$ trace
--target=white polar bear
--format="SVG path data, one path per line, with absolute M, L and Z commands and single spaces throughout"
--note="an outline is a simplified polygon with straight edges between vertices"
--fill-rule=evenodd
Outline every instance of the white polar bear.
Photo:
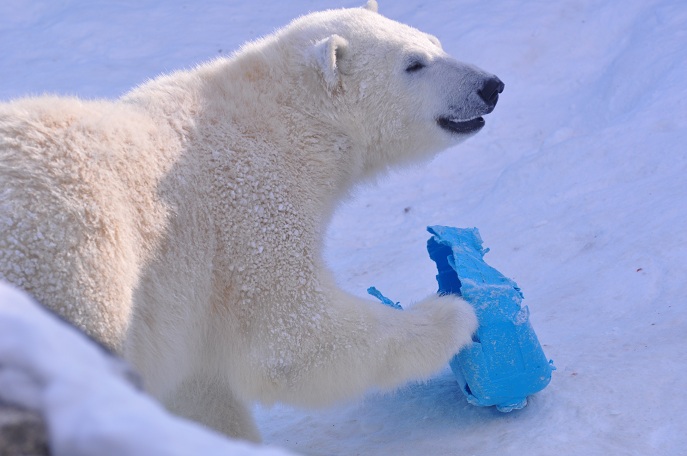
M 484 125 L 483 115 L 492 111 L 504 85 L 495 76 L 449 58 L 435 37 L 380 16 L 373 0 L 364 8 L 333 10 L 306 15 L 268 37 L 246 45 L 233 56 L 150 81 L 115 101 L 84 101 L 73 98 L 42 97 L 17 100 L 0 106 L 0 278 L 17 285 L 132 361 L 142 374 L 148 389 L 175 411 L 231 435 L 254 440 L 260 438 L 245 403 L 283 401 L 299 405 L 321 405 L 360 394 L 371 386 L 387 388 L 434 373 L 471 338 L 477 322 L 471 307 L 455 296 L 432 296 L 403 312 L 350 295 L 336 286 L 322 259 L 323 232 L 336 206 L 353 185 L 394 165 L 425 158 L 472 135 Z

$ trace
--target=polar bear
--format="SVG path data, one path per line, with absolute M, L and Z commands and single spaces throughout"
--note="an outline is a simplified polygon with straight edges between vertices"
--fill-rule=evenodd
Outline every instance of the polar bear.
M 258 441 L 259 436 L 247 405 L 254 400 L 316 407 L 361 394 L 370 387 L 392 388 L 411 379 L 425 378 L 445 365 L 449 358 L 470 340 L 477 323 L 473 308 L 456 296 L 431 296 L 402 312 L 341 291 L 322 260 L 323 234 L 334 209 L 355 184 L 396 165 L 424 159 L 475 134 L 484 124 L 483 115 L 492 112 L 504 85 L 497 77 L 447 56 L 437 38 L 379 15 L 373 0 L 366 7 L 324 11 L 303 16 L 269 36 L 245 45 L 235 55 L 149 81 L 115 101 L 93 101 L 47 96 L 15 100 L 0 106 L 0 278 L 21 288 L 132 362 L 143 376 L 147 389 L 174 411 L 232 436 Z

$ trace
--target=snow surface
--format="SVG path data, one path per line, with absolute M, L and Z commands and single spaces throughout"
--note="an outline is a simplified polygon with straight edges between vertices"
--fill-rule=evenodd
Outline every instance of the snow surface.
M 516 281 L 523 290 L 534 327 L 547 354 L 558 365 L 551 384 L 520 411 L 507 414 L 467 405 L 448 368 L 426 383 L 409 385 L 393 393 L 370 393 L 364 400 L 316 412 L 280 406 L 256 410 L 265 441 L 307 454 L 330 455 L 552 455 L 687 455 L 687 309 L 684 304 L 687 278 L 687 3 L 682 0 L 448 1 L 380 1 L 381 13 L 438 36 L 449 53 L 498 75 L 507 86 L 481 134 L 425 165 L 390 175 L 375 186 L 359 189 L 355 199 L 340 208 L 328 232 L 327 256 L 343 287 L 364 297 L 370 284 L 404 306 L 436 290 L 435 269 L 425 250 L 426 225 L 477 226 L 490 252 L 485 261 Z M 3 0 L 0 4 L 0 100 L 46 92 L 111 98 L 154 75 L 224 54 L 306 12 L 329 7 L 356 6 L 363 0 L 264 2 L 154 0 Z

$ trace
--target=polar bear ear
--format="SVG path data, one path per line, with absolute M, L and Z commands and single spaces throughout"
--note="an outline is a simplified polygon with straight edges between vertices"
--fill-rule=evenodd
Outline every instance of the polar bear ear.
M 368 0 L 368 1 L 364 7 L 363 5 L 363 8 L 371 11 L 377 13 L 378 11 L 378 4 L 376 0 Z
M 341 62 L 348 48 L 348 41 L 339 35 L 332 35 L 312 45 L 316 64 L 317 64 L 323 76 L 325 83 L 330 90 L 334 90 L 340 85 L 341 79 Z

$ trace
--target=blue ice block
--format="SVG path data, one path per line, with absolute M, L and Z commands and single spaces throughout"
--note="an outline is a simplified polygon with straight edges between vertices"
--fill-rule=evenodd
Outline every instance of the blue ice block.
M 437 263 L 438 272 L 439 294 L 459 294 L 474 307 L 479 321 L 479 326 L 472 343 L 460 351 L 449 363 L 469 403 L 480 406 L 496 406 L 499 411 L 506 412 L 524 407 L 527 403 L 527 397 L 543 389 L 550 382 L 553 365 L 545 356 L 537 337 L 529 321 L 529 309 L 521 304 L 523 296 L 516 283 L 485 263 L 482 258 L 489 249 L 482 249 L 482 241 L 477 229 L 463 229 L 441 226 L 432 226 L 427 229 L 433 235 L 428 241 L 427 247 L 431 259 Z

